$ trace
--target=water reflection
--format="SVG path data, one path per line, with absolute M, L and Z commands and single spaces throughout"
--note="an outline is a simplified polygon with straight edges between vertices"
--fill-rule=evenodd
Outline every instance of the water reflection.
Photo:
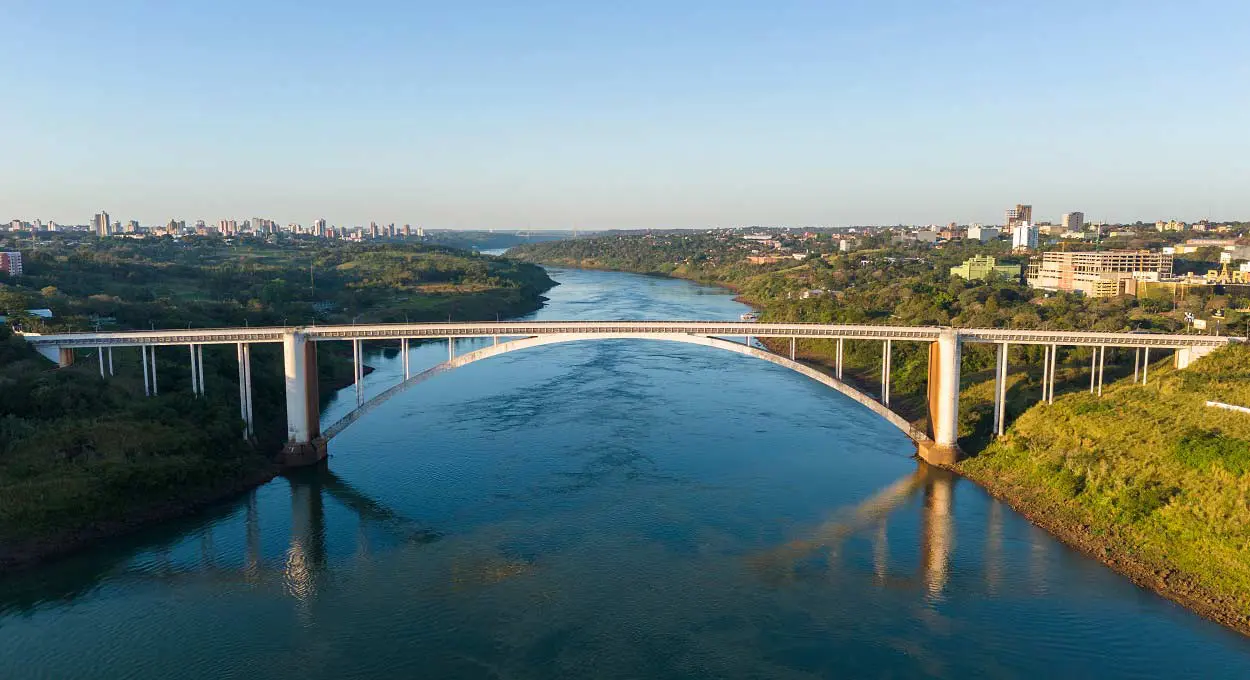
M 875 585 L 896 588 L 920 588 L 928 602 L 940 601 L 949 578 L 951 555 L 955 545 L 955 526 L 953 518 L 955 475 L 917 460 L 914 472 L 881 489 L 855 505 L 834 510 L 824 522 L 805 533 L 804 537 L 792 540 L 781 546 L 749 556 L 748 560 L 763 579 L 776 584 L 790 582 L 811 571 L 813 556 L 824 555 L 824 568 L 844 576 L 853 563 L 839 562 L 842 544 L 856 535 L 871 532 L 872 549 L 871 580 Z M 919 506 L 921 528 L 915 551 L 919 556 L 917 573 L 904 573 L 891 566 L 891 549 L 887 529 L 892 516 L 896 517 L 900 507 L 919 495 L 923 499 Z

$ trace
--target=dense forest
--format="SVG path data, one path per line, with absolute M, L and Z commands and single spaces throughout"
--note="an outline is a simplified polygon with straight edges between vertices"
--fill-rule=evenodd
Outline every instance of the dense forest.
M 0 279 L 0 312 L 9 319 L 0 328 L 0 567 L 112 532 L 150 513 L 180 510 L 274 473 L 270 462 L 286 435 L 279 349 L 258 344 L 252 352 L 257 439 L 244 441 L 239 413 L 235 348 L 209 345 L 204 348 L 207 399 L 192 397 L 186 347 L 165 347 L 156 351 L 160 396 L 143 398 L 142 371 L 135 350 L 114 351 L 114 376 L 101 378 L 97 352 L 81 349 L 73 366 L 58 370 L 10 329 L 44 333 L 92 329 L 185 328 L 365 321 L 482 320 L 530 312 L 541 305 L 542 294 L 554 284 L 538 266 L 436 246 L 333 244 L 307 239 L 225 241 L 219 238 L 99 239 L 69 235 L 36 242 L 0 243 L 0 249 L 20 249 L 25 259 L 25 276 Z M 320 353 L 319 370 L 324 393 L 351 379 L 347 350 L 330 344 Z M 51 319 L 27 311 L 49 308 Z

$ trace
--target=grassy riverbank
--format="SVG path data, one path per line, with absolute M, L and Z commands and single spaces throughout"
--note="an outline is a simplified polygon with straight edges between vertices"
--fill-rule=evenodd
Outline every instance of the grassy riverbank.
M 1056 403 L 1041 404 L 1041 348 L 1018 346 L 1011 348 L 1007 398 L 1008 435 L 996 442 L 991 437 L 994 349 L 971 345 L 965 349 L 961 386 L 960 445 L 971 456 L 955 468 L 1051 533 L 1141 584 L 1210 618 L 1250 635 L 1250 415 L 1206 407 L 1206 399 L 1250 406 L 1250 347 L 1234 346 L 1199 361 L 1184 371 L 1174 371 L 1168 356 L 1151 368 L 1149 386 L 1131 382 L 1132 352 L 1110 351 L 1103 397 L 1089 396 L 1090 350 L 1069 347 L 1059 357 Z M 1094 300 L 1059 294 L 1045 299 L 1013 280 L 970 282 L 944 274 L 948 266 L 976 252 L 976 248 L 956 247 L 950 252 L 887 250 L 848 257 L 838 256 L 759 266 L 747 265 L 718 239 L 617 238 L 525 246 L 517 254 L 532 261 L 668 275 L 731 288 L 760 311 L 762 321 L 800 321 L 1147 331 L 1175 331 L 1179 312 L 1129 298 Z M 892 408 L 922 429 L 927 426 L 927 350 L 917 343 L 894 343 Z M 844 360 L 847 381 L 871 395 L 880 389 L 881 342 L 847 342 Z M 832 374 L 835 342 L 800 339 L 797 358 Z M 1207 296 L 1195 311 L 1230 304 L 1230 300 Z M 696 255 L 685 246 L 719 248 L 714 257 Z M 789 353 L 788 341 L 765 341 L 775 353 Z M 804 297 L 802 290 L 821 289 L 819 296 Z
M 1109 386 L 1100 399 L 1082 391 L 1062 396 L 1052 405 L 1036 405 L 1022 414 L 1005 436 L 956 466 L 958 470 L 1060 537 L 1152 589 L 1250 635 L 1250 473 L 1250 415 L 1206 406 L 1207 399 L 1250 406 L 1250 348 L 1235 345 L 1203 359 L 1184 371 L 1174 371 L 1166 361 L 1153 368 L 1148 386 L 1122 382 Z
M 182 514 L 271 478 L 277 471 L 271 459 L 286 438 L 280 348 L 258 345 L 252 350 L 256 440 L 243 441 L 237 394 L 237 362 L 233 345 L 204 347 L 206 398 L 192 398 L 186 347 L 168 347 L 156 351 L 160 396 L 144 397 L 142 370 L 136 350 L 113 351 L 114 375 L 103 379 L 95 351 L 79 350 L 73 367 L 57 369 L 5 326 L 0 326 L 0 569 L 30 562 L 160 519 Z M 329 244 L 322 242 L 201 239 L 135 241 L 58 237 L 37 242 L 0 243 L 2 250 L 21 248 L 27 259 L 27 276 L 0 280 L 0 311 L 28 329 L 46 333 L 91 329 L 209 327 L 373 321 L 491 319 L 534 311 L 552 282 L 540 267 L 441 247 Z M 321 348 L 319 370 L 323 394 L 351 382 L 350 351 L 331 343 Z M 27 316 L 23 310 L 46 307 L 54 311 L 51 320 Z

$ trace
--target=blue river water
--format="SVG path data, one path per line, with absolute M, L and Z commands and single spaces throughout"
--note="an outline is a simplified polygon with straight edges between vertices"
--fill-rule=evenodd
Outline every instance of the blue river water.
M 963 677 L 1250 678 L 1250 641 L 1147 592 L 1061 544 L 967 481 L 919 463 L 907 438 L 860 405 L 785 368 L 716 349 L 664 342 L 619 340 L 543 346 L 471 364 L 420 383 L 357 421 L 331 443 L 328 465 L 283 477 L 198 516 L 157 526 L 46 567 L 0 580 L 0 678 L 692 678 Z M 736 319 L 746 308 L 721 291 L 684 282 L 613 273 L 552 269 L 558 285 L 535 319 Z M 367 395 L 384 391 L 403 377 L 395 346 L 368 350 Z M 445 342 L 412 347 L 413 370 L 434 366 L 448 356 Z M 355 407 L 350 388 L 325 406 L 323 424 Z M 458 354 L 482 344 L 462 340 Z

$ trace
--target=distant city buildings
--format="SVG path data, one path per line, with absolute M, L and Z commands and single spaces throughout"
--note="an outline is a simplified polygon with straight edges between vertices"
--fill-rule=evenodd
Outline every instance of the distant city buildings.
M 997 240 L 1000 236 L 1000 230 L 995 227 L 988 227 L 977 224 L 973 224 L 968 229 L 967 234 L 967 238 L 971 240 L 976 240 L 982 243 Z
M 111 232 L 110 217 L 107 212 L 101 212 L 94 215 L 92 225 L 93 230 L 97 236 L 102 238 L 110 236 Z
M 0 252 L 0 270 L 6 273 L 10 276 L 19 276 L 23 274 L 22 256 L 20 252 L 12 251 L 14 252 Z
M 1019 278 L 1022 272 L 1022 266 L 1018 264 L 1007 264 L 999 265 L 994 257 L 977 255 L 970 258 L 961 265 L 950 267 L 951 276 L 959 276 L 969 281 L 986 279 L 993 273 L 1001 276 Z
M 1039 237 L 1039 231 L 1037 226 L 1027 222 L 1023 222 L 1015 225 L 1014 231 L 1012 233 L 1012 240 L 1013 250 L 1020 251 L 1030 251 L 1038 249 Z
M 1083 212 L 1075 211 L 1074 212 L 1064 213 L 1061 222 L 1064 231 L 1081 232 L 1084 228 L 1085 221 Z
M 1033 220 L 1032 209 L 1031 205 L 1018 204 L 1013 208 L 1006 210 L 1006 219 L 1005 232 L 1009 234 L 1013 234 L 1017 226 L 1023 224 L 1032 224 Z
M 1173 268 L 1173 255 L 1143 250 L 1114 250 L 1093 252 L 1046 252 L 1030 261 L 1026 277 L 1029 286 L 1045 290 L 1082 293 L 1090 297 L 1105 297 L 1135 293 L 1137 281 L 1155 281 L 1172 277 Z

